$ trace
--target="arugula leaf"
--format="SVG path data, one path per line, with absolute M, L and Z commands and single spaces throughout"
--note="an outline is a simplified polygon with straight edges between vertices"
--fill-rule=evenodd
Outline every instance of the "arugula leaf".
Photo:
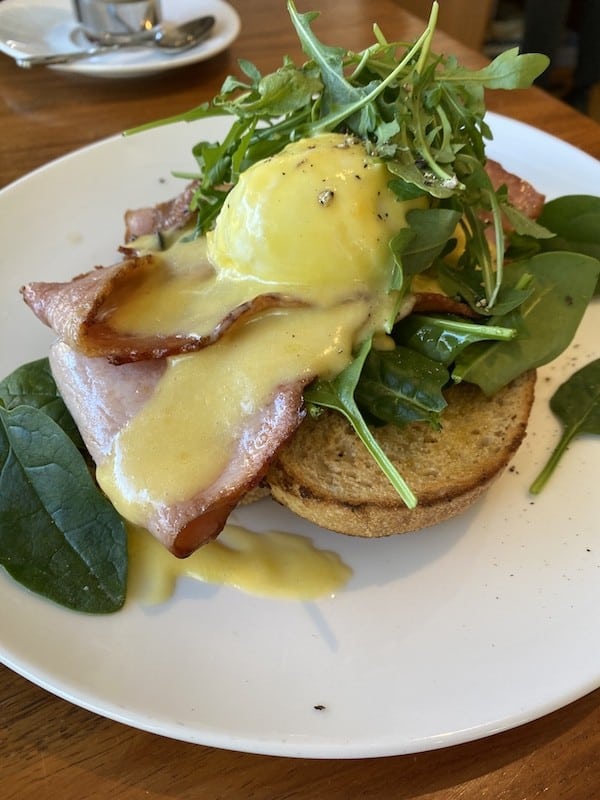
M 566 450 L 575 437 L 584 434 L 600 434 L 600 359 L 596 359 L 579 370 L 560 386 L 550 400 L 550 407 L 563 424 L 563 433 L 549 460 L 529 489 L 532 494 L 539 494 L 553 473 Z
M 124 604 L 127 572 L 127 550 L 124 524 L 112 506 L 96 486 L 79 451 L 57 423 L 39 409 L 21 405 L 11 410 L 0 407 L 0 562 L 15 579 L 33 591 L 69 608 L 90 613 L 109 613 L 117 610 Z
M 314 96 L 322 92 L 323 86 L 319 77 L 296 67 L 293 63 L 286 60 L 283 66 L 275 72 L 264 76 L 255 68 L 247 71 L 251 77 L 251 83 L 244 83 L 229 76 L 224 83 L 220 93 L 213 98 L 210 105 L 206 104 L 202 107 L 207 113 L 202 116 L 216 112 L 237 117 L 239 121 L 254 128 L 259 120 L 273 120 L 283 115 L 299 115 L 296 119 L 301 120 L 306 112 L 305 109 L 311 105 Z
M 319 16 L 315 11 L 303 14 L 297 12 L 294 4 L 290 2 L 288 6 L 292 22 L 304 51 L 319 68 L 321 80 L 324 88 L 322 102 L 324 116 L 341 112 L 346 116 L 346 107 L 355 105 L 362 106 L 364 99 L 369 95 L 371 87 L 354 86 L 345 79 L 343 65 L 346 52 L 343 48 L 327 46 L 320 43 L 314 35 L 309 24 Z M 368 109 L 362 109 L 367 115 L 367 119 L 357 122 L 358 127 L 371 128 L 372 120 L 368 118 Z
M 538 222 L 526 216 L 517 209 L 505 202 L 500 206 L 503 213 L 516 233 L 522 235 L 527 235 L 536 239 L 554 239 L 555 234 Z M 550 247 L 546 249 L 557 249 L 554 247 Z
M 412 491 L 380 446 L 365 421 L 354 398 L 354 394 L 365 361 L 371 347 L 371 342 L 368 338 L 363 343 L 353 361 L 332 381 L 319 380 L 305 390 L 304 398 L 309 405 L 324 407 L 336 410 L 345 416 L 371 455 L 410 510 L 416 507 L 417 499 Z
M 513 284 L 506 276 L 500 288 L 493 308 L 489 309 L 482 303 L 483 291 L 481 273 L 477 265 L 468 258 L 460 258 L 459 268 L 452 267 L 444 263 L 439 264 L 437 268 L 437 279 L 442 290 L 450 297 L 462 298 L 472 309 L 482 316 L 500 318 L 517 308 L 534 293 L 533 278 L 525 271 Z M 535 248 L 530 257 L 539 253 L 539 248 Z M 509 269 L 509 276 L 514 272 Z
M 550 62 L 549 58 L 545 55 L 537 53 L 519 54 L 519 48 L 515 47 L 502 52 L 483 68 L 474 72 L 458 66 L 445 76 L 445 81 L 456 81 L 467 83 L 479 83 L 487 89 L 502 89 L 507 90 L 528 88 L 539 75 L 546 70 Z
M 62 398 L 59 393 L 52 375 L 48 359 L 44 358 L 20 366 L 9 375 L 0 381 L 0 403 L 8 410 L 15 408 L 20 405 L 27 405 L 40 409 L 55 421 L 69 436 L 77 447 L 81 449 L 83 444 L 80 434 Z
M 504 237 L 502 220 L 501 197 L 495 192 L 490 178 L 480 161 L 471 155 L 467 156 L 463 155 L 461 159 L 462 178 L 465 186 L 465 193 L 452 199 L 452 204 L 460 210 L 462 219 L 461 224 L 466 238 L 465 251 L 461 259 L 461 264 L 469 266 L 471 270 L 479 273 L 481 289 L 476 305 L 478 309 L 488 312 L 495 304 L 504 279 Z M 495 257 L 492 253 L 484 225 L 481 220 L 481 211 L 491 213 L 493 224 Z
M 239 64 L 246 79 L 228 77 L 216 98 L 187 112 L 150 125 L 196 120 L 225 113 L 234 117 L 230 134 L 222 144 L 201 143 L 194 151 L 199 166 L 199 185 L 193 208 L 198 210 L 197 235 L 203 235 L 214 223 L 227 194 L 245 168 L 283 149 L 289 142 L 327 132 L 341 132 L 359 137 L 372 157 L 384 159 L 403 195 L 422 192 L 435 199 L 453 201 L 449 208 L 468 218 L 469 245 L 483 273 L 483 299 L 488 310 L 494 306 L 502 280 L 502 255 L 504 248 L 500 202 L 484 173 L 485 149 L 484 140 L 493 137 L 485 120 L 484 88 L 521 88 L 531 83 L 547 66 L 547 57 L 529 54 L 521 55 L 514 49 L 498 56 L 487 68 L 473 71 L 460 66 L 454 57 L 445 58 L 430 51 L 439 5 L 434 1 L 425 31 L 412 43 L 388 42 L 380 29 L 375 27 L 376 43 L 357 53 L 321 43 L 312 29 L 317 12 L 298 13 L 292 0 L 287 0 L 288 13 L 309 61 L 297 67 L 288 57 L 277 71 L 264 77 L 256 67 L 245 61 Z M 497 258 L 494 265 L 479 211 L 492 209 Z

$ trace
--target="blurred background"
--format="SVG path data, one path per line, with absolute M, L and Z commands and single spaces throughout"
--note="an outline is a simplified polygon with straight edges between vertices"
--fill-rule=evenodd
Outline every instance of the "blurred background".
M 551 59 L 551 66 L 538 82 L 540 87 L 572 105 L 600 122 L 600 0 L 440 0 L 439 27 L 454 37 L 492 57 L 516 45 L 524 52 L 545 52 Z M 398 0 L 401 6 L 425 19 L 430 13 L 431 0 Z

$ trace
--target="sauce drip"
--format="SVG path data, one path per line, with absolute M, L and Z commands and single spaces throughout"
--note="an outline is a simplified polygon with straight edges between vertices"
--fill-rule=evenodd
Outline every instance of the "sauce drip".
M 131 525 L 127 526 L 130 557 L 129 593 L 132 597 L 147 605 L 160 604 L 171 597 L 180 578 L 187 577 L 207 583 L 233 587 L 249 594 L 264 597 L 293 600 L 311 600 L 332 595 L 346 584 L 353 572 L 341 559 L 337 553 L 317 548 L 309 538 L 295 534 L 272 531 L 256 533 L 234 524 L 228 524 L 216 540 L 204 546 L 186 559 L 178 559 L 171 554 L 144 529 Z

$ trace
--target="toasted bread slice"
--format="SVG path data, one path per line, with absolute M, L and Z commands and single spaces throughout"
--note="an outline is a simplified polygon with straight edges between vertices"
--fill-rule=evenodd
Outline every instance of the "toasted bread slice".
M 437 432 L 426 423 L 415 423 L 402 428 L 389 424 L 372 430 L 382 447 L 420 500 L 414 511 L 408 509 L 373 460 L 348 423 L 339 413 L 327 411 L 316 419 L 307 418 L 291 439 L 280 451 L 266 476 L 273 498 L 300 516 L 333 531 L 363 537 L 378 537 L 417 530 L 441 522 L 466 510 L 504 469 L 524 438 L 534 396 L 535 372 L 531 370 L 489 399 L 476 387 L 466 383 L 451 387 L 447 393 L 448 406 L 443 413 L 443 428 Z

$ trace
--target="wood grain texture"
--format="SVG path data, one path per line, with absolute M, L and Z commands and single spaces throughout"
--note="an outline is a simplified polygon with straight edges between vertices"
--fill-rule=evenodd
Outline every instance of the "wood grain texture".
M 369 798 L 440 800 L 588 800 L 596 796 L 600 782 L 600 690 L 530 724 L 472 743 L 411 756 L 353 761 L 312 761 L 256 756 L 191 745 L 140 732 L 82 710 L 38 688 L 5 667 L 0 667 L 0 799 L 5 800 L 224 800 L 277 800 Z M 49 70 L 19 70 L 10 59 L 0 56 L 0 186 L 6 185 L 51 160 L 131 126 L 188 109 L 215 94 L 227 74 L 236 71 L 236 58 L 246 57 L 265 71 L 277 67 L 284 53 L 301 58 L 282 0 L 233 0 L 242 17 L 242 34 L 229 51 L 199 65 L 141 80 L 101 80 Z M 319 6 L 323 14 L 316 27 L 323 40 L 359 49 L 371 41 L 371 26 L 376 20 L 390 38 L 412 38 L 422 26 L 393 0 L 345 0 L 342 14 L 337 0 L 322 0 L 315 4 L 300 3 L 301 10 Z M 600 127 L 539 90 L 491 93 L 487 103 L 492 110 L 537 126 L 600 158 Z M 439 34 L 436 49 L 455 53 L 465 64 L 484 64 L 484 57 Z
M 438 27 L 464 44 L 478 49 L 483 46 L 485 34 L 496 7 L 494 0 L 479 0 L 475 3 L 470 0 L 443 0 L 439 7 Z M 402 8 L 427 21 L 432 4 L 426 0 L 399 0 Z

